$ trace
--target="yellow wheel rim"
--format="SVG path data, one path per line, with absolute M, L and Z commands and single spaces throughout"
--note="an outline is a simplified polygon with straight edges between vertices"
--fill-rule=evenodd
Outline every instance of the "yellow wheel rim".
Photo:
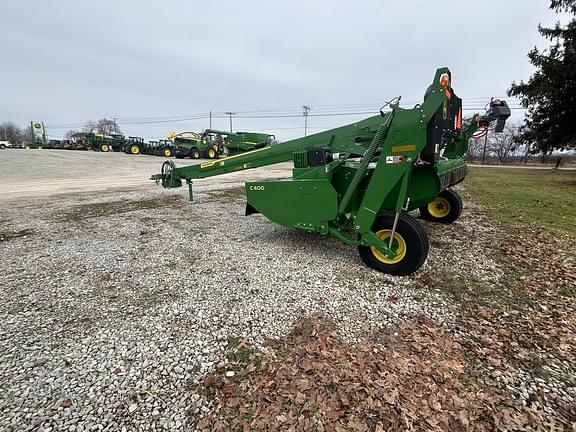
M 382 262 L 386 264 L 395 264 L 401 261 L 406 255 L 407 250 L 406 243 L 402 236 L 397 232 L 394 235 L 394 239 L 392 243 L 392 248 L 396 253 L 396 257 L 390 259 L 374 246 L 371 246 L 371 251 L 375 258 Z M 384 229 L 376 232 L 377 237 L 381 240 L 388 244 L 392 233 L 392 231 L 388 229 Z
M 102 152 L 108 152 L 109 150 L 108 145 L 102 145 Z
M 446 198 L 438 197 L 428 204 L 427 209 L 431 216 L 435 218 L 442 218 L 447 216 L 450 212 L 451 207 L 449 202 Z
M 214 158 L 215 157 L 215 153 L 214 149 L 210 149 L 208 155 L 210 158 Z
M 167 148 L 168 149 L 164 149 L 164 156 L 166 157 L 170 157 L 171 155 L 171 150 Z
M 138 146 L 134 145 L 132 146 L 131 146 L 130 150 L 132 154 L 137 154 L 139 153 L 139 149 Z

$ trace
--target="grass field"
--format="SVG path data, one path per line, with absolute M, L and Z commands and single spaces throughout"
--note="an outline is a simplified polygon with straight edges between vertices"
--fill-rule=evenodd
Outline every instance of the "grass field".
M 466 181 L 469 192 L 486 207 L 490 215 L 501 222 L 505 228 L 512 229 L 525 225 L 537 228 L 542 228 L 553 233 L 567 234 L 576 238 L 576 171 L 541 170 L 535 169 L 495 168 L 471 168 Z

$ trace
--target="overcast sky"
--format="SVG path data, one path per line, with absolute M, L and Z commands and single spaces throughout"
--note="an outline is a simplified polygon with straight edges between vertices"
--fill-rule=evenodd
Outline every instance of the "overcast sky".
M 199 1 L 65 0 L 2 0 L 0 7 L 1 88 L 0 121 L 13 121 L 23 127 L 31 120 L 44 120 L 50 136 L 64 135 L 68 126 L 79 126 L 87 120 L 117 117 L 124 133 L 152 138 L 164 136 L 169 130 L 201 130 L 208 127 L 208 119 L 171 121 L 215 112 L 235 111 L 234 130 L 266 130 L 283 139 L 303 135 L 303 118 L 249 119 L 247 111 L 271 111 L 300 114 L 302 105 L 311 105 L 311 113 L 375 110 L 385 101 L 399 94 L 408 103 L 419 102 L 437 67 L 449 66 L 453 74 L 453 87 L 468 107 L 483 106 L 491 96 L 504 96 L 512 80 L 527 79 L 533 71 L 525 54 L 534 46 L 547 46 L 537 32 L 538 23 L 552 24 L 559 18 L 547 9 L 549 0 L 444 0 L 440 1 L 418 0 Z M 368 115 L 310 117 L 309 124 L 313 131 L 346 123 Z M 214 118 L 213 127 L 228 128 L 227 118 Z M 141 123 L 161 120 L 165 123 Z

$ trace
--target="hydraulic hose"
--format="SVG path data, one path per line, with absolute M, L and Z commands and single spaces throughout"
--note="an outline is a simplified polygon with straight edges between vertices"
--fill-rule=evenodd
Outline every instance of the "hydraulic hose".
M 340 215 L 344 214 L 347 207 L 360 182 L 363 178 L 369 164 L 376 152 L 382 145 L 387 137 L 390 126 L 394 117 L 395 112 L 393 109 L 387 119 L 379 128 L 374 137 L 369 147 L 364 153 L 359 166 L 353 178 L 340 203 L 338 214 Z

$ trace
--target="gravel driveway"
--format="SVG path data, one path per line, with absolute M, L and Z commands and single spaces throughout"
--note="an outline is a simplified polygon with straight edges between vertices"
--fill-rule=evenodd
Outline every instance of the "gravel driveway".
M 378 328 L 410 316 L 423 315 L 440 322 L 450 322 L 459 306 L 443 292 L 418 288 L 415 279 L 387 276 L 364 267 L 354 249 L 332 239 L 280 228 L 259 215 L 244 217 L 243 192 L 237 187 L 242 178 L 255 178 L 250 171 L 203 182 L 194 203 L 187 202 L 185 190 L 163 191 L 151 182 L 113 191 L 97 190 L 26 199 L 4 188 L 13 200 L 0 203 L 0 293 L 0 410 L 0 430 L 86 431 L 91 430 L 188 430 L 187 416 L 197 397 L 190 389 L 201 376 L 223 362 L 229 340 L 240 336 L 258 344 L 287 333 L 296 319 L 315 313 L 332 318 L 344 339 L 353 341 Z M 483 279 L 500 278 L 498 266 L 483 252 L 494 231 L 468 211 L 460 221 L 451 226 L 426 226 L 432 246 L 428 261 L 422 270 L 464 271 Z M 100 157 L 123 157 L 135 164 L 131 156 L 95 154 Z M 275 169 L 259 171 L 259 175 L 277 176 Z M 97 172 L 90 174 L 101 178 L 112 174 Z M 146 165 L 141 171 L 157 172 Z M 81 158 L 70 165 L 86 162 Z M 161 159 L 151 158 L 159 166 Z

